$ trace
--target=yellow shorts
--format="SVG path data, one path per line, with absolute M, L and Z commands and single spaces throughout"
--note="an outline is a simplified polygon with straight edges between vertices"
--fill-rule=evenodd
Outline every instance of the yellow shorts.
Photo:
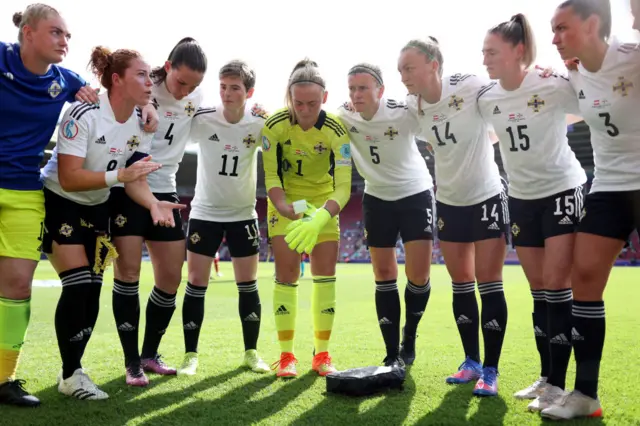
M 40 261 L 45 211 L 43 190 L 24 191 L 4 189 L 0 188 L 0 257 L 7 257 Z
M 282 236 L 286 235 L 285 229 L 292 222 L 287 218 L 281 216 L 271 202 L 271 200 L 268 200 L 268 210 L 267 214 L 268 220 L 268 237 Z M 320 233 L 318 237 L 317 243 L 329 241 L 340 241 L 339 215 L 337 215 L 329 220 Z M 295 201 L 304 199 L 317 208 L 322 207 L 329 197 L 325 196 L 314 198 L 286 194 L 287 203 L 291 203 Z

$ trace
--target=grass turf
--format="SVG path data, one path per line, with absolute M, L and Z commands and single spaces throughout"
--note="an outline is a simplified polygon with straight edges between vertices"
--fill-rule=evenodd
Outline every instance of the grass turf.
M 451 308 L 451 294 L 449 278 L 443 266 L 434 266 L 432 273 L 432 295 L 418 331 L 416 364 L 409 371 L 404 390 L 367 398 L 351 398 L 326 394 L 323 380 L 311 371 L 312 333 L 310 308 L 311 280 L 302 278 L 296 341 L 299 377 L 292 380 L 277 380 L 273 374 L 257 375 L 240 367 L 243 353 L 241 327 L 237 311 L 237 293 L 230 263 L 221 262 L 223 277 L 211 282 L 206 297 L 206 314 L 200 341 L 200 366 L 197 376 L 191 378 L 150 376 L 151 384 L 145 389 L 127 387 L 124 382 L 123 358 L 111 309 L 111 270 L 106 274 L 98 322 L 82 364 L 94 381 L 111 396 L 107 401 L 77 401 L 58 393 L 55 382 L 60 366 L 53 319 L 60 288 L 35 288 L 32 301 L 32 318 L 18 376 L 27 380 L 27 388 L 44 402 L 39 409 L 20 409 L 0 405 L 0 425 L 105 425 L 292 424 L 354 424 L 497 425 L 537 425 L 543 422 L 539 415 L 526 412 L 526 402 L 511 397 L 513 393 L 531 384 L 539 375 L 539 363 L 531 325 L 532 300 L 523 274 L 519 266 L 506 266 L 504 272 L 505 289 L 509 310 L 509 320 L 500 368 L 500 393 L 499 397 L 479 399 L 471 395 L 473 385 L 447 386 L 443 379 L 457 369 L 463 354 Z M 591 425 L 600 424 L 621 425 L 640 424 L 640 389 L 635 387 L 640 375 L 635 367 L 640 350 L 638 343 L 640 325 L 634 308 L 640 299 L 640 286 L 635 281 L 637 268 L 614 268 L 606 295 L 607 309 L 607 334 L 601 373 L 600 396 L 606 417 L 567 423 Z M 337 315 L 330 350 L 337 367 L 342 369 L 379 364 L 384 356 L 384 347 L 376 319 L 371 265 L 338 265 Z M 259 272 L 263 315 L 259 352 L 268 363 L 276 361 L 279 354 L 271 306 L 273 264 L 261 264 Z M 183 291 L 181 287 L 176 313 L 159 349 L 166 361 L 176 366 L 181 362 L 184 349 L 180 316 Z M 142 316 L 140 329 L 144 329 L 144 311 L 153 280 L 151 265 L 145 262 L 140 287 Z M 36 280 L 57 279 L 48 262 L 42 262 L 36 273 Z M 572 360 L 567 381 L 568 387 L 573 388 L 575 365 Z

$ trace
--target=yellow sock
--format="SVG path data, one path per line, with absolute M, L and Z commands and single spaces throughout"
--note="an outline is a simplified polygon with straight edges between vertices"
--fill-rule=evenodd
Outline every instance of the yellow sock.
M 21 348 L 24 342 L 29 321 L 30 313 L 30 299 L 22 300 L 13 300 L 0 298 L 0 384 L 14 379 Z
M 336 296 L 336 277 L 314 276 L 313 280 L 312 299 L 311 306 L 313 314 L 315 354 L 317 354 L 328 351 L 328 347 L 335 316 Z
M 275 317 L 276 328 L 278 333 L 278 339 L 280 344 L 281 352 L 289 352 L 293 353 L 294 343 L 294 336 L 298 305 L 298 284 L 290 284 L 280 283 L 276 281 L 274 288 L 273 306 Z

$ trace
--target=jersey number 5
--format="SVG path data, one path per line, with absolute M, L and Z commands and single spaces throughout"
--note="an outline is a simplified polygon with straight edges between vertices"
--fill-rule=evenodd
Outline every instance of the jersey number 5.
M 380 162 L 380 157 L 378 153 L 377 152 L 378 147 L 373 145 L 371 146 L 370 147 L 370 152 L 372 159 L 372 163 L 375 164 L 379 164 Z

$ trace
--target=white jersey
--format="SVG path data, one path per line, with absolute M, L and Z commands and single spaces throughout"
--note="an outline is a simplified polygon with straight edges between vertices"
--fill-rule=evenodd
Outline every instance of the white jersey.
M 164 166 L 156 172 L 148 176 L 149 185 L 153 193 L 169 193 L 176 192 L 176 174 L 184 155 L 186 145 L 188 141 L 192 118 L 202 102 L 202 93 L 199 88 L 181 100 L 176 100 L 169 92 L 164 83 L 153 86 L 153 102 L 157 109 L 159 120 L 158 128 L 153 138 L 151 151 L 152 161 L 162 164 Z
M 338 109 L 338 114 L 349 134 L 351 142 L 351 153 L 358 171 L 365 181 L 365 193 L 386 201 L 395 201 L 427 190 L 433 187 L 433 181 L 425 162 L 418 149 L 415 138 L 419 125 L 416 115 L 409 112 L 405 103 L 382 99 L 375 115 L 368 121 L 362 118 L 360 114 L 345 104 Z
M 640 190 L 640 120 L 637 115 L 640 110 L 640 50 L 636 44 L 622 44 L 612 37 L 600 71 L 592 73 L 579 64 L 578 71 L 570 72 L 570 80 L 577 94 L 581 115 L 590 129 L 594 160 L 594 178 L 590 192 Z
M 436 195 L 437 200 L 448 205 L 459 206 L 468 206 L 477 204 L 498 194 L 503 190 L 498 167 L 494 159 L 494 150 L 488 132 L 488 126 L 482 118 L 477 105 L 477 97 L 481 88 L 489 82 L 472 75 L 456 74 L 442 79 L 442 92 L 440 101 L 431 105 L 422 99 L 420 112 L 418 111 L 417 96 L 408 96 L 409 109 L 419 116 L 421 127 L 421 135 L 433 148 L 435 161 Z
M 46 188 L 63 197 L 83 205 L 97 205 L 108 201 L 111 188 L 107 188 L 77 192 L 65 192 L 60 185 L 58 177 L 58 155 L 63 154 L 84 158 L 83 169 L 97 172 L 105 172 L 125 167 L 129 159 L 136 159 L 150 153 L 152 134 L 146 133 L 142 130 L 141 111 L 136 109 L 128 120 L 123 124 L 116 121 L 107 93 L 99 95 L 100 105 L 87 104 L 79 102 L 73 103 L 65 112 L 58 130 L 58 139 L 51 158 L 41 172 Z
M 257 182 L 257 158 L 261 132 L 265 119 L 253 113 L 250 107 L 245 107 L 245 113 L 240 122 L 233 124 L 226 121 L 222 106 L 215 108 L 203 108 L 195 114 L 191 128 L 191 138 L 198 146 L 197 178 L 194 197 L 191 203 L 190 217 L 195 219 L 218 222 L 232 222 L 254 219 L 258 216 L 255 210 Z
M 510 91 L 503 89 L 499 82 L 493 82 L 483 89 L 478 99 L 478 104 L 483 117 L 487 122 L 491 123 L 499 139 L 500 149 L 504 167 L 509 179 L 509 195 L 515 198 L 528 200 L 544 198 L 579 186 L 587 182 L 586 174 L 568 143 L 567 134 L 566 114 L 579 114 L 576 94 L 567 77 L 556 75 L 544 78 L 534 72 L 528 72 L 518 89 Z

